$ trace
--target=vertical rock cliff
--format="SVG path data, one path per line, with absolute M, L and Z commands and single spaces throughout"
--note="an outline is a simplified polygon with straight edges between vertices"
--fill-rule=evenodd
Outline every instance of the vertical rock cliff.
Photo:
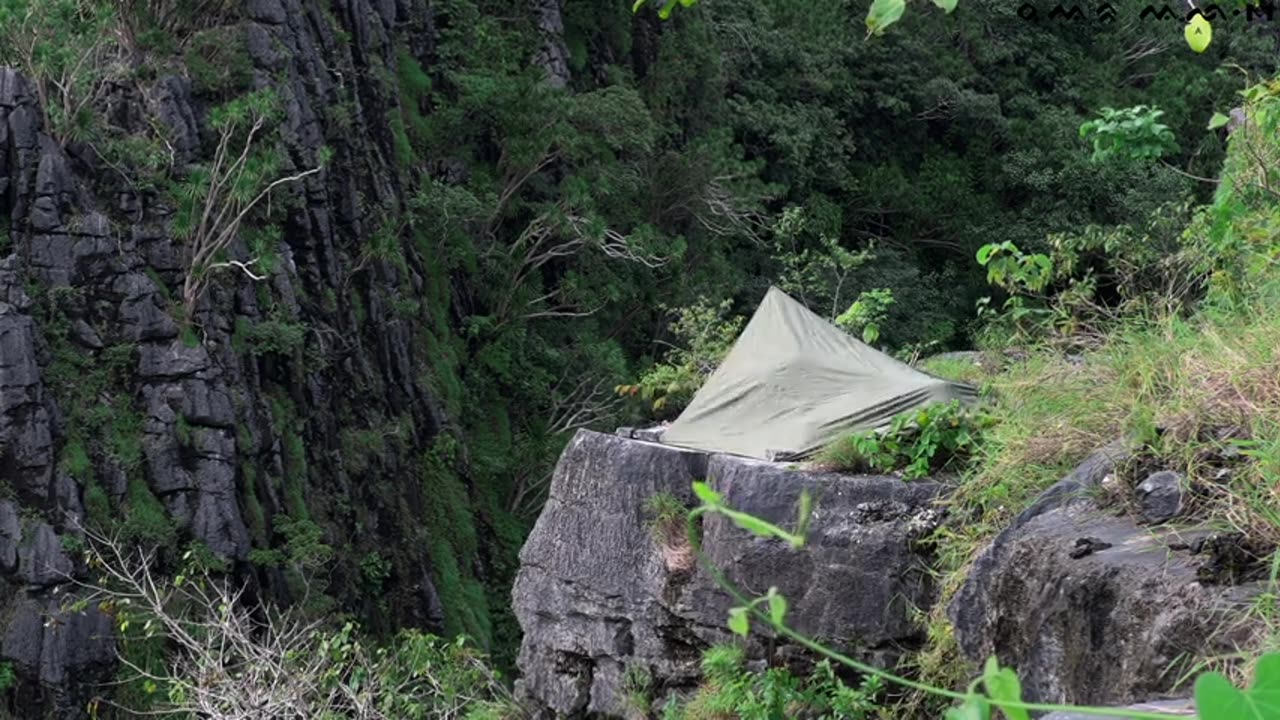
M 405 625 L 436 631 L 465 631 L 488 643 L 494 631 L 480 583 L 501 582 L 476 529 L 465 446 L 457 441 L 456 360 L 448 277 L 430 245 L 398 233 L 409 197 L 408 175 L 395 161 L 395 119 L 420 100 L 399 82 L 407 66 L 430 67 L 437 37 L 433 11 L 424 1 L 343 0 L 330 5 L 288 0 L 254 0 L 204 30 L 185 57 L 133 69 L 108 87 L 94 107 L 117 135 L 161 137 L 173 175 L 210 160 L 218 140 L 210 116 L 226 100 L 260 88 L 272 91 L 279 109 L 275 132 L 281 176 L 324 168 L 271 193 L 272 226 L 264 245 L 236 241 L 225 259 L 275 258 L 256 281 L 230 266 L 215 273 L 188 320 L 180 299 L 191 250 L 173 230 L 174 197 L 137 181 L 99 145 L 53 137 L 33 82 L 15 69 L 0 69 L 0 458 L 4 497 L 0 504 L 0 658 L 11 663 L 20 681 L 13 710 L 19 717 L 79 716 L 98 682 L 113 676 L 112 622 L 95 610 L 64 613 L 82 524 L 118 534 L 132 544 L 157 545 L 170 560 L 193 543 L 224 560 L 260 594 L 288 603 L 309 595 L 383 630 Z M 392 253 L 370 252 L 371 237 L 390 233 Z M 323 573 L 309 561 L 324 552 Z

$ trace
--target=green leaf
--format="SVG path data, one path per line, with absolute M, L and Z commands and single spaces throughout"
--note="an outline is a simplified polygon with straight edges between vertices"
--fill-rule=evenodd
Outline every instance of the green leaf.
M 779 626 L 783 624 L 787 610 L 787 601 L 782 595 L 778 594 L 776 587 L 771 587 L 768 595 L 767 595 L 769 607 L 770 618 L 775 626 Z
M 968 696 L 960 706 L 949 708 L 945 714 L 945 720 L 990 720 L 990 707 L 985 698 L 980 695 L 973 694 Z
M 1215 112 L 1208 123 L 1207 130 L 1215 130 L 1227 125 L 1230 119 L 1227 115 L 1219 112 Z
M 1197 53 L 1203 53 L 1210 44 L 1212 37 L 1212 29 L 1210 23 L 1198 12 L 1187 24 L 1184 29 L 1184 36 L 1192 50 Z
M 1000 668 L 996 657 L 988 657 L 983 674 L 983 682 L 989 697 L 1002 711 L 1008 720 L 1030 720 L 1029 713 L 1025 709 L 998 705 L 1002 702 L 1022 702 L 1020 682 L 1013 668 Z
M 750 626 L 749 618 L 745 607 L 736 607 L 729 610 L 728 625 L 729 629 L 736 634 L 745 637 L 749 634 Z
M 801 493 L 799 501 L 799 508 L 796 529 L 796 535 L 803 540 L 806 536 L 812 512 L 812 496 L 808 489 L 804 489 Z
M 863 328 L 862 337 L 864 342 L 868 344 L 874 344 L 880 335 L 878 324 L 870 323 Z
M 1221 674 L 1214 672 L 1204 673 L 1195 682 L 1194 693 L 1198 715 L 1202 720 L 1263 720 L 1280 717 L 1280 653 L 1272 653 L 1263 656 L 1258 662 L 1253 686 L 1247 691 L 1238 690 Z
M 947 13 L 954 11 L 958 4 L 958 0 L 932 0 L 934 4 L 943 10 Z
M 692 488 L 695 495 L 706 504 L 712 506 L 719 506 L 723 504 L 723 499 L 721 495 L 710 487 L 707 483 L 700 481 L 696 481 L 692 484 Z
M 868 12 L 866 23 L 868 34 L 880 35 L 887 28 L 899 20 L 905 9 L 905 0 L 874 0 Z
M 777 537 L 789 540 L 790 534 L 769 522 L 746 513 L 721 508 L 721 513 L 729 517 L 739 527 L 761 537 Z

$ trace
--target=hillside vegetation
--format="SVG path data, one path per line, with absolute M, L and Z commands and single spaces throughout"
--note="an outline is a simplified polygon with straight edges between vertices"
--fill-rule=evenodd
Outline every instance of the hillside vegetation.
M 520 635 L 509 604 L 519 549 L 543 506 L 554 461 L 574 431 L 672 419 L 725 353 L 767 287 L 777 285 L 848 332 L 907 361 L 978 347 L 987 361 L 924 363 L 932 371 L 982 384 L 992 404 L 959 433 L 922 431 L 869 460 L 867 436 L 830 450 L 830 463 L 963 476 L 936 541 L 947 591 L 953 590 L 976 550 L 1085 453 L 1119 436 L 1135 440 L 1141 461 L 1179 468 L 1197 488 L 1195 518 L 1238 530 L 1250 550 L 1247 572 L 1275 565 L 1278 520 L 1277 241 L 1277 35 L 1266 23 L 1220 22 L 1206 53 L 1188 52 L 1173 25 L 1028 22 L 1006 0 L 963 0 L 952 14 L 918 2 L 887 32 L 867 37 L 867 2 L 702 1 L 665 18 L 616 0 L 211 1 L 0 0 L 0 338 L 5 339 L 0 420 L 6 553 L 27 559 L 5 563 L 1 616 L 22 632 L 0 665 L 5 708 L 21 716 L 109 707 L 197 714 L 190 668 L 207 668 L 200 643 L 169 637 L 194 624 L 252 663 L 262 635 L 291 653 L 259 676 L 266 687 L 295 674 L 333 718 L 456 715 L 469 698 L 490 717 L 513 712 L 507 687 Z M 697 708 L 777 690 L 853 714 L 925 705 L 835 678 L 757 677 L 727 650 L 706 658 L 713 680 Z M 952 688 L 967 679 L 941 615 L 910 671 Z M 107 631 L 74 625 L 85 656 L 47 658 L 45 633 L 74 612 L 95 612 Z M 130 591 L 181 597 L 195 577 L 198 599 L 121 613 Z M 1274 594 L 1255 611 L 1274 626 Z M 33 557 L 62 574 L 34 573 Z

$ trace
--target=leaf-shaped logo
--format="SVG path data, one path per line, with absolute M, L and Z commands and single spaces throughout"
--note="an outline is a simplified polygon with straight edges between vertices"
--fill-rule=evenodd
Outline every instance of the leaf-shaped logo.
M 1191 49 L 1198 53 L 1203 53 L 1210 44 L 1212 37 L 1212 28 L 1208 20 L 1202 15 L 1198 13 L 1193 16 L 1184 29 L 1184 35 Z

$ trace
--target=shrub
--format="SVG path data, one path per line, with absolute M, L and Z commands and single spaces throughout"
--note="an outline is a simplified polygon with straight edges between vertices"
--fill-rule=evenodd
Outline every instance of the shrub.
M 1081 137 L 1089 141 L 1093 148 L 1093 159 L 1098 162 L 1105 161 L 1117 156 L 1134 160 L 1158 159 L 1165 154 L 1177 150 L 1177 145 L 1172 130 L 1158 120 L 1165 114 L 1157 108 L 1140 105 L 1121 109 L 1103 108 L 1099 117 L 1082 124 L 1079 131 Z
M 862 292 L 846 311 L 835 319 L 835 324 L 847 332 L 860 336 L 865 343 L 872 344 L 880 338 L 880 326 L 894 302 L 892 290 L 880 288 Z
M 720 645 L 706 650 L 702 663 L 704 681 L 697 693 L 682 706 L 677 700 L 664 707 L 663 720 L 717 720 L 721 718 L 740 718 L 744 720 L 771 720 L 775 718 L 812 718 L 820 720 L 857 720 L 870 716 L 876 709 L 875 697 L 880 691 L 881 681 L 873 676 L 867 677 L 857 688 L 849 687 L 836 674 L 830 661 L 822 660 L 806 677 L 797 677 L 784 668 L 770 668 L 759 673 L 747 670 L 743 651 L 736 646 Z
M 957 399 L 901 414 L 893 418 L 886 429 L 859 431 L 837 439 L 821 451 L 817 462 L 833 469 L 861 472 L 872 471 L 889 472 L 900 471 L 907 479 L 922 477 L 931 473 L 952 468 L 968 459 L 980 441 L 983 431 L 994 422 L 989 415 L 962 405 Z
M 443 717 L 495 720 L 519 716 L 517 708 L 493 670 L 465 638 L 447 640 L 406 630 L 385 646 L 370 646 L 353 623 L 336 627 L 307 618 L 302 612 L 249 603 L 243 590 L 219 575 L 197 547 L 184 554 L 185 569 L 171 580 L 155 572 L 153 555 L 135 552 L 128 546 L 90 533 L 85 557 L 95 576 L 83 583 L 88 595 L 68 603 L 72 613 L 93 605 L 109 610 L 124 649 L 121 683 L 127 690 L 141 686 L 141 696 L 122 695 L 128 711 L 172 717 L 297 717 L 360 720 Z M 0 664 L 0 688 L 13 680 Z M 142 659 L 136 651 L 145 650 L 151 657 Z

